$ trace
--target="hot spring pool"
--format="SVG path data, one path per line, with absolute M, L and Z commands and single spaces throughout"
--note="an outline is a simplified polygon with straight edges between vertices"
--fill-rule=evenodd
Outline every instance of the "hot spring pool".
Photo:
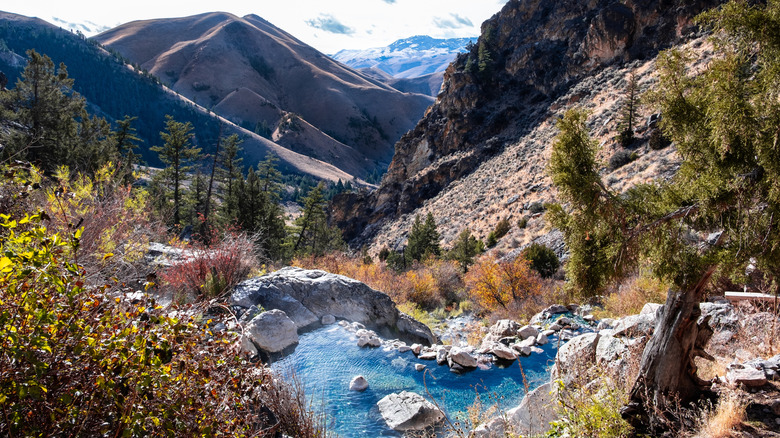
M 372 349 L 356 347 L 356 336 L 339 325 L 330 325 L 302 335 L 294 352 L 273 364 L 272 368 L 284 375 L 294 374 L 301 381 L 314 409 L 323 411 L 327 417 L 328 431 L 345 438 L 389 436 L 401 436 L 387 427 L 376 406 L 379 400 L 390 393 L 405 390 L 419 393 L 428 399 L 432 396 L 453 423 L 465 417 L 466 409 L 474 402 L 476 394 L 480 394 L 483 406 L 487 407 L 497 402 L 502 409 L 508 409 L 518 405 L 525 393 L 523 378 L 523 371 L 530 390 L 549 380 L 549 368 L 553 363 L 557 349 L 557 338 L 552 337 L 541 353 L 521 358 L 522 372 L 517 360 L 504 369 L 492 364 L 488 369 L 479 369 L 460 375 L 452 374 L 447 366 L 438 366 L 436 362 L 417 359 L 412 352 L 400 353 L 394 349 L 388 351 L 382 347 Z M 349 381 L 356 375 L 363 375 L 369 382 L 369 388 L 363 392 L 348 391 Z M 417 372 L 413 366 L 418 363 L 426 364 L 428 372 Z M 426 392 L 423 380 L 424 374 L 430 397 Z

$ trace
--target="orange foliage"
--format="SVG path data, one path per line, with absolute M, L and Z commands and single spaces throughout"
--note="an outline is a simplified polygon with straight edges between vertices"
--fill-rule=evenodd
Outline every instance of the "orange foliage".
M 475 264 L 467 274 L 465 280 L 470 298 L 478 305 L 486 310 L 495 311 L 500 309 L 509 310 L 514 310 L 526 300 L 537 298 L 542 292 L 542 282 L 537 273 L 531 269 L 529 260 L 519 257 L 512 261 L 499 261 L 492 257 L 485 257 Z
M 319 257 L 309 257 L 293 259 L 291 265 L 307 269 L 318 269 L 352 278 L 365 283 L 374 289 L 387 293 L 397 304 L 411 302 L 424 309 L 429 310 L 448 305 L 458 300 L 458 295 L 463 286 L 457 266 L 454 262 L 438 260 L 430 260 L 422 264 L 415 263 L 412 269 L 404 273 L 399 273 L 388 267 L 384 262 L 364 263 L 362 259 L 354 259 L 339 253 L 335 253 Z

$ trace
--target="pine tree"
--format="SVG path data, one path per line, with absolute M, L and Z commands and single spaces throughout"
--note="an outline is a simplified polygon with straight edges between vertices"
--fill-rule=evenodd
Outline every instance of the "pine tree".
M 222 201 L 220 209 L 220 214 L 223 221 L 227 223 L 232 223 L 236 221 L 238 216 L 238 185 L 243 181 L 242 158 L 239 158 L 242 140 L 235 134 L 225 139 L 223 147 L 219 154 L 219 164 L 220 166 L 218 176 L 222 186 Z
M 632 401 L 624 411 L 641 433 L 660 434 L 668 425 L 678 403 L 688 404 L 709 393 L 710 383 L 697 377 L 694 359 L 701 356 L 712 332 L 696 324 L 707 286 L 713 279 L 741 279 L 749 263 L 765 275 L 777 294 L 780 263 L 780 156 L 777 152 L 779 111 L 777 85 L 780 81 L 780 34 L 766 29 L 780 29 L 780 1 L 771 1 L 753 6 L 734 1 L 699 18 L 712 32 L 717 53 L 703 71 L 690 72 L 688 56 L 677 50 L 662 52 L 657 61 L 659 76 L 658 86 L 647 95 L 647 101 L 663 114 L 659 128 L 676 144 L 683 162 L 674 178 L 666 183 L 638 185 L 619 195 L 608 190 L 601 180 L 595 159 L 596 143 L 588 137 L 583 113 L 569 112 L 560 123 L 561 132 L 553 146 L 549 171 L 565 208 L 558 204 L 547 211 L 552 224 L 563 231 L 570 255 L 566 271 L 575 288 L 598 294 L 610 282 L 621 278 L 641 264 L 650 267 L 656 275 L 674 284 L 653 335 L 644 351 L 638 377 L 630 396 Z M 698 242 L 690 237 L 696 235 L 711 236 Z
M 27 53 L 29 59 L 26 68 L 13 90 L 3 93 L 0 105 L 11 108 L 9 115 L 27 129 L 13 130 L 5 141 L 6 145 L 2 153 L 5 158 L 30 160 L 49 173 L 62 164 L 74 170 L 91 171 L 99 168 L 113 157 L 106 139 L 111 132 L 104 119 L 87 114 L 85 100 L 72 90 L 73 80 L 68 77 L 67 68 L 63 63 L 55 71 L 54 62 L 47 56 L 30 49 Z
M 340 229 L 327 225 L 327 218 L 325 213 L 326 201 L 323 194 L 324 184 L 320 183 L 315 187 L 302 199 L 303 207 L 303 212 L 295 221 L 289 231 L 285 245 L 288 251 L 289 256 L 311 255 L 318 256 L 343 247 Z
M 134 153 L 134 152 L 141 140 L 137 135 L 137 130 L 131 125 L 138 117 L 125 116 L 123 120 L 117 121 L 117 129 L 113 134 L 113 140 L 115 147 L 115 154 L 119 157 L 119 161 L 117 165 L 118 175 L 126 183 L 131 183 L 133 180 L 133 166 L 139 162 L 140 155 Z
M 153 146 L 150 150 L 158 153 L 160 160 L 167 165 L 161 176 L 166 186 L 173 190 L 173 216 L 172 223 L 175 227 L 181 224 L 181 219 L 183 184 L 187 174 L 193 169 L 193 163 L 200 159 L 200 149 L 192 145 L 192 126 L 189 122 L 183 123 L 175 121 L 172 116 L 166 115 L 166 131 L 160 133 L 161 138 L 164 142 L 163 146 Z
M 621 120 L 619 125 L 620 129 L 619 139 L 622 146 L 627 148 L 634 140 L 634 128 L 639 101 L 639 91 L 638 84 L 635 72 L 632 71 L 629 76 L 629 80 L 626 88 L 625 97 L 621 114 Z
M 407 246 L 405 252 L 406 258 L 410 261 L 421 261 L 430 256 L 441 256 L 441 250 L 439 240 L 440 238 L 433 215 L 429 212 L 424 223 L 418 215 L 416 215 L 409 234 Z
M 468 268 L 474 263 L 474 258 L 484 250 L 484 246 L 482 242 L 471 234 L 471 230 L 464 229 L 459 235 L 453 244 L 453 246 L 447 254 L 447 258 L 458 262 L 464 273 L 468 272 Z

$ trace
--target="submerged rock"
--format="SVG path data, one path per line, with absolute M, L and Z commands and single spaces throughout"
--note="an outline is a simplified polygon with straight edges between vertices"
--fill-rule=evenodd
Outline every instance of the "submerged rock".
M 444 418 L 444 414 L 436 406 L 424 399 L 421 395 L 412 392 L 404 391 L 403 392 L 390 394 L 380 400 L 377 404 L 381 415 L 391 429 L 398 431 L 422 430 L 438 423 Z

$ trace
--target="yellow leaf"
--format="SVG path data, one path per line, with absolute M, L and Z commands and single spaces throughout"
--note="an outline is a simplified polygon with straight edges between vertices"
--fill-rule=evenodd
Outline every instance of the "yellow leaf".
M 104 253 L 103 259 L 104 261 L 109 258 L 113 257 L 115 255 L 112 253 L 106 253 L 105 255 Z
M 1 258 L 0 259 L 0 272 L 3 272 L 10 271 L 10 269 L 5 269 L 11 266 L 13 264 L 11 260 L 7 257 L 3 257 Z

